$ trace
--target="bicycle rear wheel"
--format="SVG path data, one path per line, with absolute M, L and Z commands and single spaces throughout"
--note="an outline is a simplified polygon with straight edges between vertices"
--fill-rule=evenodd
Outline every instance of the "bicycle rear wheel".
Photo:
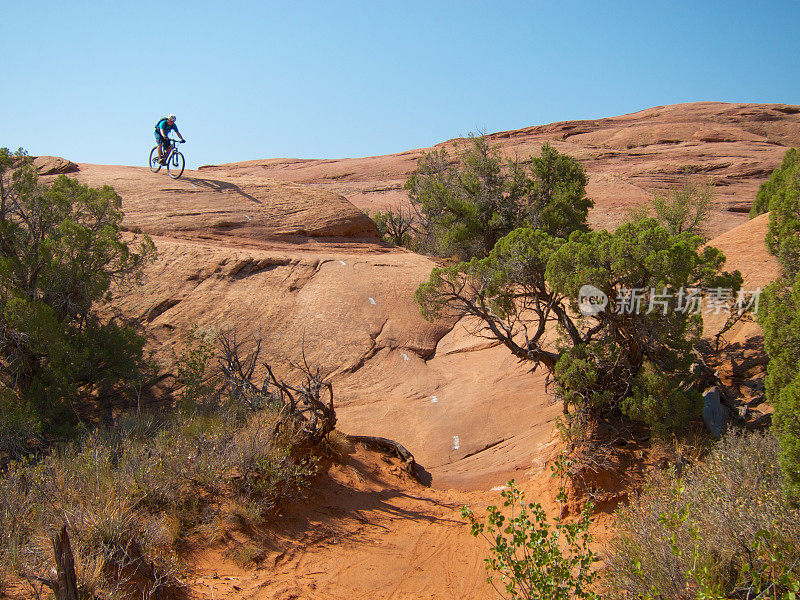
M 150 170 L 154 173 L 158 172 L 161 168 L 161 166 L 158 155 L 158 146 L 155 146 L 151 151 L 149 157 L 149 164 Z
M 176 179 L 180 177 L 183 172 L 185 167 L 185 163 L 183 154 L 174 149 L 172 154 L 169 158 L 167 165 L 167 170 L 170 177 Z

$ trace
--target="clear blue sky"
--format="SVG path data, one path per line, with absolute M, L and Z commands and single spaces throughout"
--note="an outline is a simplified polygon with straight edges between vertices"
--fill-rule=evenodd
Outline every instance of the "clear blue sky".
M 145 165 L 156 118 L 173 111 L 188 142 L 184 148 L 189 166 L 270 157 L 327 158 L 376 155 L 423 147 L 482 128 L 490 132 L 556 121 L 617 115 L 657 105 L 701 100 L 800 103 L 800 2 L 699 2 L 597 1 L 549 2 L 389 1 L 192 2 L 1 0 L 0 5 L 0 146 L 25 147 L 32 155 L 57 154 L 79 162 Z

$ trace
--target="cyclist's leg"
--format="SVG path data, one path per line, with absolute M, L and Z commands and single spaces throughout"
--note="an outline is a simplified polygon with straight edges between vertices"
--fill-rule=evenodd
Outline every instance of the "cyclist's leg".
M 168 138 L 161 136 L 160 151 L 160 159 L 162 163 L 165 162 L 169 154 L 171 148 L 171 144 Z
M 160 162 L 162 159 L 163 143 L 163 139 L 159 132 L 155 130 L 155 137 L 158 149 L 158 156 Z

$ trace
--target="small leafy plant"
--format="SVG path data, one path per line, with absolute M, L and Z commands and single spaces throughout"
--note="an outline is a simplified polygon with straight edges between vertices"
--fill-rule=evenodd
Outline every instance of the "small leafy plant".
M 509 481 L 502 495 L 504 499 L 503 507 L 511 511 L 507 517 L 498 506 L 488 506 L 486 522 L 479 521 L 470 508 L 462 507 L 462 516 L 470 523 L 472 536 L 482 537 L 490 543 L 490 557 L 486 559 L 487 579 L 502 597 L 507 599 L 568 600 L 573 598 L 598 600 L 598 596 L 591 588 L 599 574 L 592 567 L 599 559 L 589 546 L 593 537 L 588 533 L 592 508 L 591 503 L 585 506 L 579 519 L 569 523 L 564 520 L 560 509 L 567 499 L 562 480 L 558 496 L 560 514 L 552 525 L 540 503 L 527 503 L 523 492 L 517 488 L 514 480 Z M 555 475 L 566 473 L 566 462 L 560 458 L 553 468 Z M 495 580 L 499 575 L 500 583 Z

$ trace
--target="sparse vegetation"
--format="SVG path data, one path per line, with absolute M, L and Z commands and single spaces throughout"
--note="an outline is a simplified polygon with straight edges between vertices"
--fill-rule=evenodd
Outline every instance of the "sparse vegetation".
M 767 433 L 746 434 L 733 432 L 718 442 L 707 458 L 681 472 L 655 473 L 643 494 L 616 515 L 616 538 L 611 541 L 605 585 L 609 597 L 622 599 L 645 598 L 750 598 L 793 598 L 800 589 L 800 512 L 790 506 L 784 494 L 784 481 L 777 463 L 778 448 L 775 438 Z
M 223 387 L 208 389 L 204 375 L 210 359 L 206 338 L 190 338 L 176 371 L 189 374 L 182 396 L 181 411 L 158 421 L 151 417 L 132 415 L 119 419 L 114 429 L 97 429 L 81 439 L 59 446 L 39 459 L 9 462 L 0 483 L 0 560 L 5 568 L 33 579 L 47 573 L 51 565 L 49 535 L 66 523 L 79 562 L 78 583 L 85 597 L 134 591 L 140 597 L 155 597 L 168 588 L 180 586 L 180 547 L 192 536 L 201 536 L 211 543 L 223 542 L 227 531 L 237 528 L 247 531 L 258 527 L 269 512 L 280 503 L 300 498 L 317 469 L 317 454 L 348 452 L 338 437 L 323 445 L 336 420 L 330 421 L 332 402 L 325 404 L 319 397 L 329 386 L 306 367 L 304 384 L 293 387 L 276 378 L 267 364 L 268 384 L 258 389 L 251 380 L 261 345 L 241 357 L 242 346 L 232 334 L 220 334 Z M 247 563 L 259 553 L 248 551 L 247 562 L 240 547 L 238 557 Z
M 488 581 L 502 597 L 511 600 L 570 600 L 574 599 L 597 600 L 598 596 L 591 588 L 599 576 L 594 567 L 599 558 L 590 548 L 592 538 L 589 533 L 591 505 L 585 506 L 579 518 L 572 522 L 565 522 L 560 510 L 553 525 L 539 502 L 526 503 L 525 495 L 512 480 L 502 492 L 504 510 L 492 505 L 487 508 L 486 522 L 480 521 L 469 507 L 462 508 L 462 515 L 470 525 L 472 535 L 486 540 L 490 545 L 490 558 L 485 559 Z M 563 475 L 567 466 L 563 457 L 554 464 L 554 474 L 561 477 L 561 486 L 558 496 L 559 503 L 567 502 Z
M 66 522 L 79 563 L 78 582 L 87 597 L 128 587 L 142 591 L 147 597 L 180 584 L 181 565 L 178 550 L 191 534 L 201 534 L 217 542 L 226 529 L 257 526 L 275 504 L 299 497 L 315 471 L 313 458 L 295 457 L 293 435 L 274 436 L 278 413 L 264 410 L 242 420 L 229 413 L 188 417 L 172 420 L 159 427 L 151 420 L 132 418 L 120 429 L 95 431 L 80 442 L 71 443 L 33 463 L 24 461 L 11 463 L 0 481 L 0 556 L 6 568 L 28 576 L 44 576 L 52 563 L 49 535 Z
M 505 161 L 485 136 L 471 136 L 468 144 L 454 160 L 444 148 L 424 154 L 419 160 L 417 171 L 409 178 L 405 185 L 418 218 L 416 245 L 421 251 L 441 256 L 454 256 L 462 260 L 486 257 L 500 238 L 519 227 L 527 226 L 543 230 L 554 236 L 566 236 L 573 230 L 588 230 L 586 218 L 592 203 L 585 195 L 587 178 L 580 163 L 545 143 L 541 155 L 524 160 Z

